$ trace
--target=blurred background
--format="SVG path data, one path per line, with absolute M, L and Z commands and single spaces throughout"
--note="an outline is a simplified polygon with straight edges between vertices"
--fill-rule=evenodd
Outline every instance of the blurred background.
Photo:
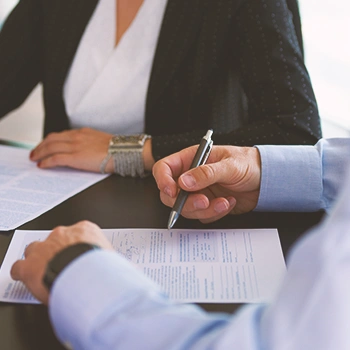
M 299 0 L 303 32 L 306 65 L 310 74 L 317 99 L 321 117 L 324 137 L 339 137 L 350 136 L 350 23 L 350 4 L 349 0 Z M 13 141 L 34 145 L 40 141 L 42 136 L 43 111 L 40 86 L 38 86 L 19 109 L 11 113 L 0 121 L 0 138 Z M 0 0 L 0 31 L 2 23 L 10 11 L 19 0 Z

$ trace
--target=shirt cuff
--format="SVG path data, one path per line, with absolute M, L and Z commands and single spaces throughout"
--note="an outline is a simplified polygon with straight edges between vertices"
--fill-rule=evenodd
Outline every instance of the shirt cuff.
M 90 332 L 99 316 L 107 311 L 110 305 L 116 305 L 120 310 L 113 309 L 113 312 L 123 313 L 138 302 L 145 292 L 158 294 L 155 299 L 165 299 L 159 287 L 150 280 L 123 257 L 113 252 L 99 250 L 85 253 L 76 259 L 65 269 L 59 275 L 53 285 L 49 302 L 49 315 L 57 336 L 62 343 L 69 348 L 84 348 L 82 341 L 89 342 Z
M 321 209 L 323 205 L 322 196 L 323 187 L 322 182 L 322 162 L 320 154 L 314 146 L 275 146 L 265 145 L 263 146 L 256 146 L 260 152 L 262 167 L 262 172 L 258 204 L 254 211 L 293 211 L 297 212 L 306 211 L 317 211 Z

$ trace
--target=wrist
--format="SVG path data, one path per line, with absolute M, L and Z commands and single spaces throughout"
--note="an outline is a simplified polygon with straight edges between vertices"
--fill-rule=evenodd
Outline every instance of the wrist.
M 148 151 L 145 153 L 145 144 L 152 136 L 145 134 L 135 134 L 131 135 L 114 135 L 110 141 L 107 155 L 100 165 L 100 169 L 101 173 L 106 173 L 108 169 L 106 167 L 113 158 L 114 170 L 115 173 L 122 176 L 141 177 L 146 177 L 148 168 L 145 168 L 145 155 L 146 153 L 146 159 L 147 167 L 152 168 L 151 149 L 151 144 L 148 143 Z
M 48 290 L 50 292 L 53 285 L 56 279 L 61 272 L 70 264 L 76 259 L 82 255 L 92 250 L 100 249 L 100 247 L 94 244 L 86 243 L 82 242 L 72 245 L 68 246 L 56 253 L 52 259 L 48 262 L 46 268 L 42 281 L 44 285 Z
M 254 147 L 249 147 L 249 151 L 251 155 L 252 156 L 248 158 L 253 160 L 252 161 L 252 178 L 255 186 L 255 190 L 260 190 L 261 178 L 262 169 L 261 164 L 261 157 L 258 148 Z
M 143 154 L 144 167 L 146 171 L 150 172 L 152 170 L 154 163 L 155 165 L 155 160 L 152 153 L 152 139 L 150 138 L 146 140 L 144 145 Z

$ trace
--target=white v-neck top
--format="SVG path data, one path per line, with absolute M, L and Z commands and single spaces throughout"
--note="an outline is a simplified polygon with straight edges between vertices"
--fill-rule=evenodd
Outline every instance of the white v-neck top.
M 88 127 L 115 134 L 144 133 L 146 96 L 157 42 L 167 0 L 145 0 L 130 26 L 115 48 L 116 18 L 116 0 L 100 0 L 87 26 L 82 38 L 65 82 L 63 95 L 67 114 L 72 128 Z

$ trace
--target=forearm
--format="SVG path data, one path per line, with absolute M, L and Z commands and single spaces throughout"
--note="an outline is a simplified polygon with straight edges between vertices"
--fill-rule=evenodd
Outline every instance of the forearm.
M 61 273 L 54 285 L 49 304 L 51 318 L 58 337 L 64 343 L 68 342 L 76 349 L 153 349 L 212 348 L 213 344 L 217 343 L 226 326 L 231 322 L 227 315 L 209 315 L 194 305 L 183 305 L 175 304 L 162 294 L 158 287 L 122 257 L 114 253 L 108 253 L 100 251 L 81 258 Z
M 259 340 L 259 322 L 262 306 L 256 305 L 246 308 L 236 316 L 221 314 L 208 314 L 195 305 L 177 304 L 168 300 L 153 283 L 122 258 L 112 253 L 108 258 L 104 252 L 94 253 L 95 259 L 90 253 L 90 259 L 83 257 L 79 262 L 62 273 L 54 286 L 50 302 L 50 315 L 57 335 L 62 342 L 71 345 L 75 350 L 82 349 L 86 350 L 93 349 L 107 350 L 116 349 L 143 349 L 147 350 L 180 349 L 229 349 L 233 344 L 239 349 L 260 349 Z

